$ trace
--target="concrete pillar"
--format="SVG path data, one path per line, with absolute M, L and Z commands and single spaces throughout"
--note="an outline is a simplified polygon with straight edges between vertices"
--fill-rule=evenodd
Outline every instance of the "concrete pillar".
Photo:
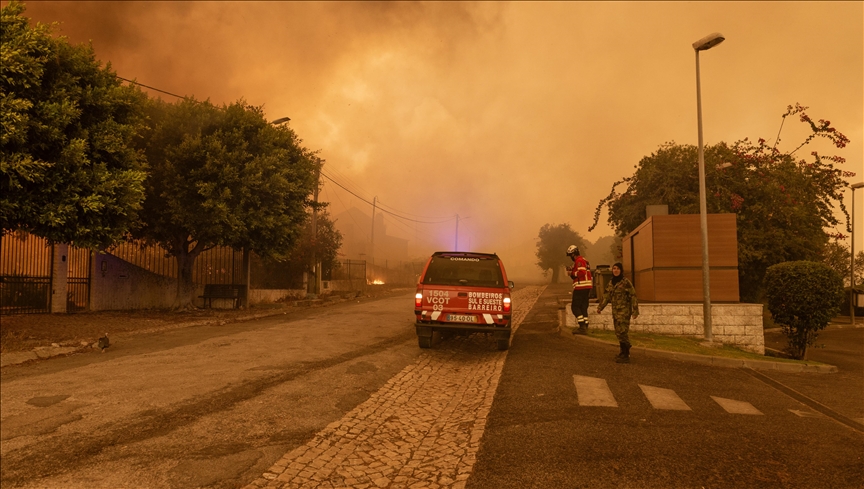
M 52 283 L 51 313 L 67 313 L 68 278 L 68 244 L 53 244 Z

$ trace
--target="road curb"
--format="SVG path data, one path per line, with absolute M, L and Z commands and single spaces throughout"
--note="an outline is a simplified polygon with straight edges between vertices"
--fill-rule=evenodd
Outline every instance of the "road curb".
M 676 352 L 638 347 L 632 347 L 631 352 L 650 358 L 663 358 L 710 366 L 730 368 L 749 368 L 755 370 L 762 370 L 782 372 L 807 373 L 835 373 L 839 370 L 834 365 L 818 365 L 800 364 L 767 360 L 736 359 L 716 356 Z M 602 340 L 581 335 L 573 335 L 568 328 L 563 328 L 559 326 L 558 330 L 560 336 L 573 339 L 575 341 L 587 341 L 607 345 L 611 347 L 617 347 L 617 345 Z

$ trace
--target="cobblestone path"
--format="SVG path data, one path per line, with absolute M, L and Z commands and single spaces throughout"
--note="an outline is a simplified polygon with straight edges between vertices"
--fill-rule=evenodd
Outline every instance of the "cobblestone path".
M 285 455 L 260 477 L 248 485 L 245 489 L 268 488 L 350 488 L 355 489 L 378 488 L 398 489 L 443 488 L 462 489 L 472 470 L 507 352 L 497 350 L 495 341 L 484 335 L 476 334 L 446 340 L 425 351 L 415 363 L 406 367 L 366 401 L 320 432 L 310 441 Z M 546 287 L 534 285 L 513 292 L 514 312 L 512 322 L 515 330 Z

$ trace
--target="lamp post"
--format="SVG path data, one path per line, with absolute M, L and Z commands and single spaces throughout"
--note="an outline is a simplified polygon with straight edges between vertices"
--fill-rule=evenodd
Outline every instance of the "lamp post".
M 243 251 L 243 265 L 246 286 L 245 295 L 243 302 L 244 307 L 249 307 L 249 301 L 251 285 L 251 248 L 248 246 L 244 246 Z M 270 122 L 274 125 L 278 125 L 290 121 L 290 117 L 283 117 Z
M 864 182 L 859 182 L 859 183 L 851 185 L 852 197 L 852 214 L 851 212 L 852 228 L 850 250 L 850 322 L 853 327 L 855 323 L 855 300 L 856 296 L 855 289 L 855 190 L 864 187 Z
M 700 215 L 702 251 L 703 299 L 703 318 L 704 336 L 707 341 L 712 341 L 711 307 L 710 298 L 710 284 L 708 250 L 707 214 L 704 153 L 703 142 L 701 96 L 699 59 L 699 52 L 707 50 L 726 40 L 721 33 L 713 33 L 693 43 L 696 59 L 697 122 L 698 126 L 698 159 L 699 181 Z

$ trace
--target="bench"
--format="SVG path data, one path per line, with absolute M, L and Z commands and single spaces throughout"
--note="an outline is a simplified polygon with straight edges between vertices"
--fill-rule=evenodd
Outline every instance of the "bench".
M 209 304 L 212 309 L 212 299 L 228 299 L 233 300 L 233 308 L 237 308 L 245 295 L 246 285 L 228 284 L 206 284 L 204 290 L 204 294 L 198 297 L 204 299 L 204 307 L 206 308 L 209 302 Z

